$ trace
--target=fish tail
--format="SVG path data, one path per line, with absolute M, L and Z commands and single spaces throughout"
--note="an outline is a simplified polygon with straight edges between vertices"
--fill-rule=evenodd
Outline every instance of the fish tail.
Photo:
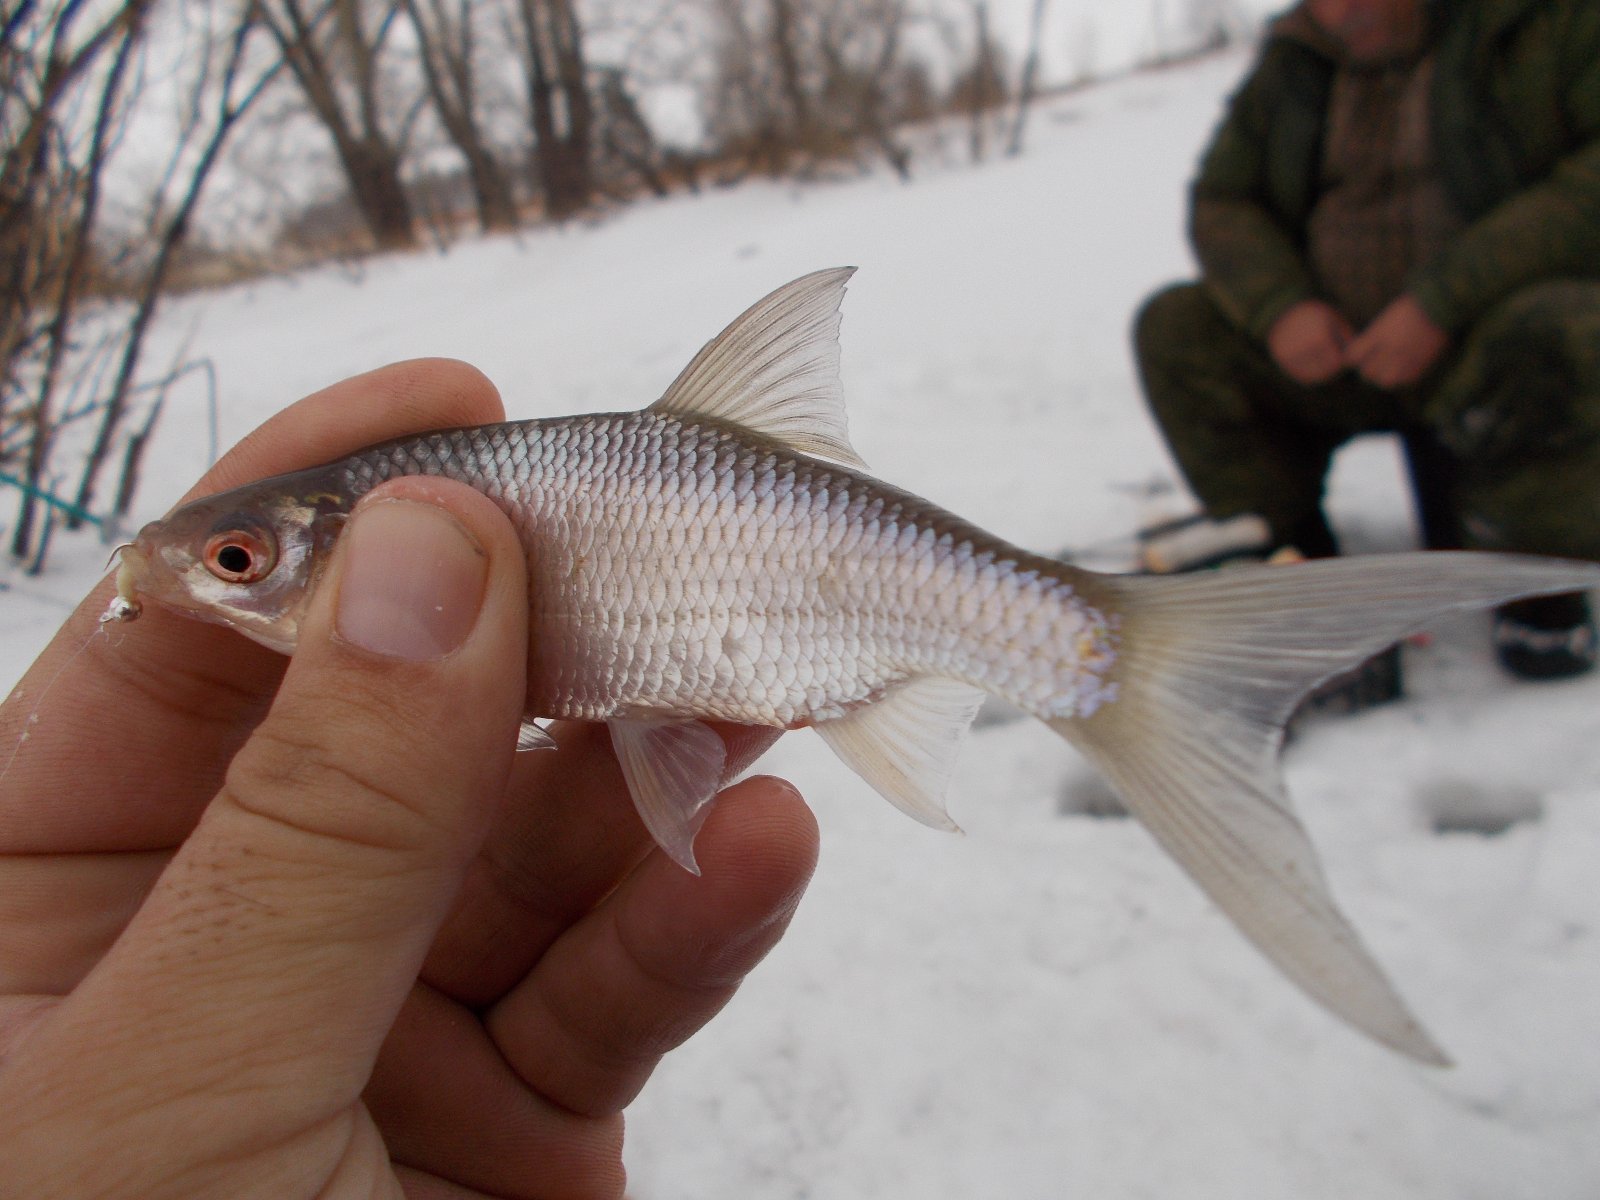
M 1330 559 L 1293 566 L 1248 567 L 1175 577 L 1112 577 L 1104 581 L 1122 618 L 1116 698 L 1086 717 L 1051 719 L 1050 726 L 1075 744 L 1110 780 L 1129 808 L 1251 941 L 1313 999 L 1377 1040 L 1421 1062 L 1447 1066 L 1449 1060 L 1415 1019 L 1334 902 L 1305 829 L 1289 807 L 1277 762 L 1284 726 L 1308 690 L 1440 615 L 1532 595 L 1600 587 L 1600 565 L 1465 551 Z

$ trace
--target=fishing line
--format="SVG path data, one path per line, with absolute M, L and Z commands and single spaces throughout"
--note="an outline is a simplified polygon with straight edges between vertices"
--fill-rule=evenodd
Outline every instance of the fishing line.
M 104 636 L 109 640 L 110 635 L 105 623 L 101 622 L 94 627 L 74 652 L 55 671 L 39 694 L 22 723 L 22 727 L 12 751 L 0 772 L 0 782 L 4 782 L 38 721 L 40 712 L 49 694 L 60 677 L 83 655 L 98 636 Z

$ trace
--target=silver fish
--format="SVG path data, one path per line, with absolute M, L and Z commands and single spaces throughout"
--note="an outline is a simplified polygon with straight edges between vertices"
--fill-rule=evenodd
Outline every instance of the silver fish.
M 796 279 L 747 310 L 696 356 L 662 397 L 644 410 L 436 431 L 385 443 L 338 461 L 199 500 L 144 528 L 122 556 L 115 619 L 131 619 L 143 598 L 227 625 L 276 650 L 292 653 L 305 600 L 355 501 L 394 476 L 439 474 L 467 482 L 495 500 L 517 525 L 530 561 L 530 669 L 523 746 L 551 745 L 533 717 L 606 721 L 638 811 L 660 847 L 686 868 L 723 767 L 723 744 L 704 719 L 815 730 L 852 769 L 900 809 L 929 826 L 953 828 L 943 797 L 959 744 L 986 693 L 1006 699 L 1072 742 L 1108 777 L 1132 811 L 1252 942 L 1309 995 L 1377 1040 L 1428 1064 L 1448 1061 L 1407 1009 L 1331 898 L 1307 834 L 1286 800 L 1276 760 L 1284 723 L 1309 688 L 1445 611 L 1600 585 L 1597 565 L 1472 553 L 1377 556 L 1158 579 L 1094 574 L 1014 547 L 926 501 L 869 477 L 848 439 L 838 375 L 839 308 L 850 268 Z

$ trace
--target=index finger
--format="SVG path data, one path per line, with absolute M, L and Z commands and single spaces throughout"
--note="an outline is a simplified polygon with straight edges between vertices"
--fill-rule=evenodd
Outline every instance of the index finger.
M 287 660 L 223 627 L 190 621 L 151 605 L 138 623 L 109 637 L 98 635 L 98 619 L 113 593 L 109 579 L 91 592 L 0 708 L 0 751 L 11 760 L 0 782 L 0 853 L 59 853 L 159 849 L 175 845 L 187 835 L 239 746 L 265 713 Z M 504 413 L 496 388 L 473 367 L 446 360 L 418 360 L 388 366 L 334 385 L 293 404 L 250 434 L 213 467 L 185 498 L 225 490 L 245 482 L 324 462 L 386 438 L 437 428 L 499 421 Z
M 652 840 L 638 817 L 603 724 L 565 722 L 554 728 L 559 752 L 517 755 L 506 803 L 501 806 L 482 852 L 470 867 L 456 905 L 440 931 L 424 969 L 424 980 L 447 996 L 477 1008 L 498 1000 L 532 969 L 551 945 L 609 894 L 651 853 Z M 712 724 L 724 741 L 727 755 L 723 783 L 734 780 L 780 737 L 780 729 L 719 723 Z

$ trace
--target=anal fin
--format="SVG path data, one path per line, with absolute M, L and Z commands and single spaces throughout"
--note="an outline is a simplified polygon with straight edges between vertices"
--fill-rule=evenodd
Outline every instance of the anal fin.
M 931 828 L 953 831 L 960 829 L 947 814 L 944 797 L 963 739 L 985 696 L 980 690 L 954 680 L 932 677 L 911 681 L 881 700 L 814 727 L 840 759 L 901 811 Z

